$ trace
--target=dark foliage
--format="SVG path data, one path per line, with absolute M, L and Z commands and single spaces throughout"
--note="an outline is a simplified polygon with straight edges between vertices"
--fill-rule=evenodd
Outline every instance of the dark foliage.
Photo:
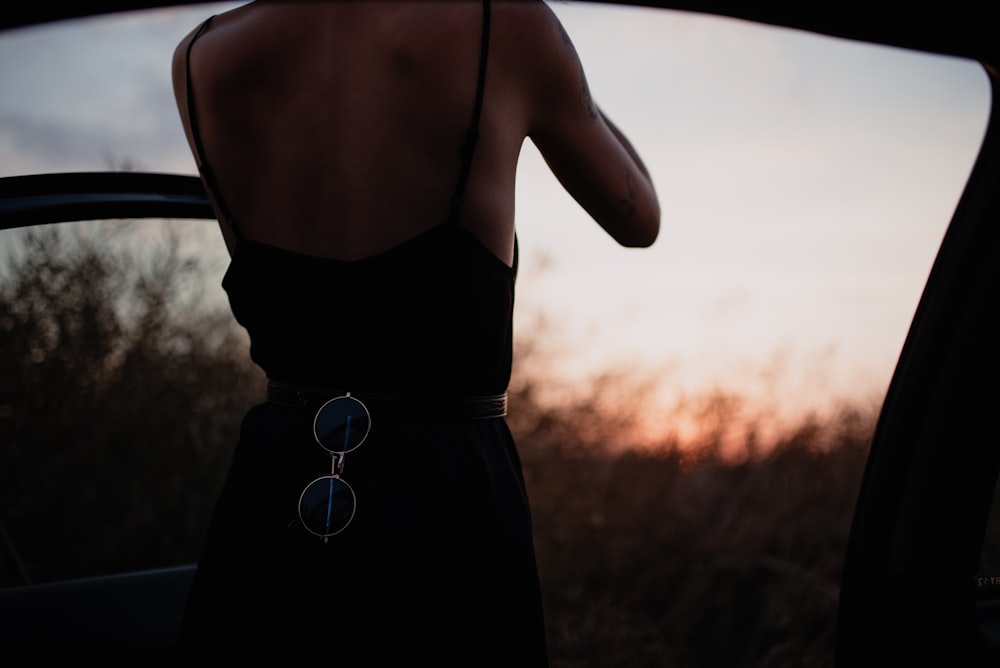
M 257 371 L 245 361 L 246 345 L 219 315 L 187 310 L 181 293 L 187 278 L 198 270 L 196 262 L 180 257 L 176 245 L 168 245 L 141 267 L 110 254 L 101 239 L 52 228 L 32 231 L 22 238 L 22 251 L 9 259 L 0 289 L 0 535 L 0 579 L 8 585 L 107 573 L 137 567 L 193 562 L 206 521 L 204 510 L 229 459 L 226 447 L 259 386 Z
M 622 427 L 635 417 L 600 400 L 606 380 L 595 380 L 591 399 L 550 405 L 537 398 L 545 367 L 533 364 L 530 340 L 519 349 L 519 372 L 512 386 L 512 425 L 522 451 L 534 511 L 539 558 L 547 600 L 553 668 L 712 666 L 831 666 L 840 566 L 873 421 L 871 413 L 848 408 L 824 420 L 812 416 L 763 443 L 754 425 L 724 425 L 731 438 L 735 426 L 746 456 L 738 460 L 721 455 L 718 424 L 684 448 L 673 438 L 654 448 L 628 447 Z M 246 341 L 227 313 L 191 307 L 185 296 L 197 280 L 199 264 L 168 243 L 143 264 L 125 261 L 100 240 L 51 229 L 31 232 L 8 262 L 0 288 L 0 585 L 9 586 L 193 561 L 244 410 L 261 397 L 263 377 L 246 359 Z

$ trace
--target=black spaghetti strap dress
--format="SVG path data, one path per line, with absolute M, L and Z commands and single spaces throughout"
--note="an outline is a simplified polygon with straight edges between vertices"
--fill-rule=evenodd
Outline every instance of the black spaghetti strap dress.
M 267 401 L 252 408 L 244 419 L 227 478 L 213 514 L 179 636 L 181 650 L 244 656 L 279 650 L 283 656 L 318 656 L 334 665 L 395 666 L 402 655 L 424 665 L 545 667 L 547 656 L 542 604 L 527 495 L 518 453 L 505 419 L 380 419 L 374 414 L 365 444 L 346 456 L 344 475 L 356 494 L 356 513 L 347 528 L 325 541 L 303 529 L 297 510 L 300 493 L 313 479 L 330 471 L 330 456 L 318 445 L 313 433 L 314 408 Z M 501 261 L 455 220 L 474 148 L 488 48 L 489 6 L 485 2 L 479 86 L 451 214 L 445 222 L 381 254 L 348 262 L 310 256 L 239 238 L 223 282 L 235 319 L 249 332 L 252 359 L 274 380 L 293 386 L 335 387 L 403 396 L 487 396 L 505 393 L 511 372 L 511 326 L 516 268 Z M 189 71 L 189 107 L 203 180 L 222 203 L 197 133 Z

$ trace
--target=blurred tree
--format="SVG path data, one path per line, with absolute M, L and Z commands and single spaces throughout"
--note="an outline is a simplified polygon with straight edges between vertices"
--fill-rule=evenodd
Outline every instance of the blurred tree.
M 517 342 L 510 422 L 523 456 L 546 600 L 553 668 L 677 666 L 828 667 L 831 663 L 839 568 L 875 414 L 849 405 L 826 421 L 810 415 L 764 444 L 753 421 L 741 415 L 739 398 L 724 392 L 694 401 L 708 427 L 697 441 L 683 444 L 670 437 L 658 446 L 630 447 L 629 432 L 643 387 L 628 376 L 604 375 L 561 402 L 545 401 L 543 390 L 555 382 L 545 361 L 550 332 L 538 330 Z M 182 252 L 175 236 L 154 247 L 122 251 L 112 240 L 137 228 L 131 224 L 95 223 L 96 229 L 77 224 L 25 230 L 0 273 L 0 587 L 193 562 L 245 411 L 263 396 L 263 375 L 248 359 L 246 337 L 225 308 L 201 308 L 197 297 L 205 292 L 205 268 L 197 256 Z M 746 457 L 726 457 L 720 444 L 729 443 Z
M 49 580 L 108 571 L 193 561 L 214 495 L 225 468 L 238 422 L 246 408 L 260 397 L 259 371 L 246 360 L 246 344 L 226 313 L 193 308 L 183 289 L 195 284 L 201 267 L 195 257 L 182 257 L 174 240 L 154 249 L 145 263 L 113 252 L 105 233 L 89 234 L 62 226 L 29 229 L 20 239 L 19 252 L 10 253 L 0 285 L 0 526 L 7 545 L 0 545 L 0 584 Z

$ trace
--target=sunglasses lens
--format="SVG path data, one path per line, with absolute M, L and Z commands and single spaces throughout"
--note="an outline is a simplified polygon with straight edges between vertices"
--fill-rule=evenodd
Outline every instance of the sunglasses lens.
M 311 482 L 302 492 L 299 503 L 299 515 L 304 527 L 313 534 L 323 537 L 330 536 L 340 532 L 350 523 L 355 511 L 355 496 L 351 486 L 339 478 L 332 476 L 324 476 Z
M 345 396 L 332 399 L 322 406 L 317 413 L 314 422 L 314 435 L 319 444 L 331 453 L 346 453 L 360 446 L 367 436 L 370 429 L 370 416 L 364 403 L 352 397 Z

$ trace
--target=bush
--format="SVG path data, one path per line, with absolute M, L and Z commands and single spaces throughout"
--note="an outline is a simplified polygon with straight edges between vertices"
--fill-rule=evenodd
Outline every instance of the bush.
M 5 280 L 0 285 L 0 496 L 0 523 L 6 543 L 0 551 L 0 572 L 4 585 L 55 580 L 143 567 L 193 562 L 206 525 L 205 506 L 219 485 L 228 461 L 228 449 L 244 409 L 259 396 L 259 372 L 246 361 L 246 343 L 221 314 L 199 311 L 182 302 L 184 282 L 200 269 L 193 259 L 180 257 L 176 244 L 169 244 L 142 267 L 110 254 L 100 235 L 76 234 L 54 227 L 31 230 L 21 239 L 23 251 L 8 258 Z
M 712 666 L 831 666 L 840 567 L 875 414 L 870 408 L 844 407 L 825 419 L 811 415 L 763 440 L 756 421 L 744 419 L 734 409 L 740 402 L 722 393 L 701 402 L 702 432 L 684 441 L 674 433 L 653 444 L 630 442 L 640 410 L 606 398 L 641 394 L 643 388 L 622 392 L 623 378 L 595 378 L 587 397 L 543 402 L 539 389 L 548 383 L 535 340 L 519 343 L 511 394 L 511 425 L 521 450 L 534 513 L 537 547 L 546 601 L 553 668 Z M 193 562 L 244 411 L 263 395 L 262 373 L 248 362 L 245 336 L 226 312 L 196 306 L 202 266 L 169 242 L 140 263 L 110 252 L 105 237 L 52 228 L 29 231 L 7 263 L 0 290 L 0 584 L 6 586 Z

